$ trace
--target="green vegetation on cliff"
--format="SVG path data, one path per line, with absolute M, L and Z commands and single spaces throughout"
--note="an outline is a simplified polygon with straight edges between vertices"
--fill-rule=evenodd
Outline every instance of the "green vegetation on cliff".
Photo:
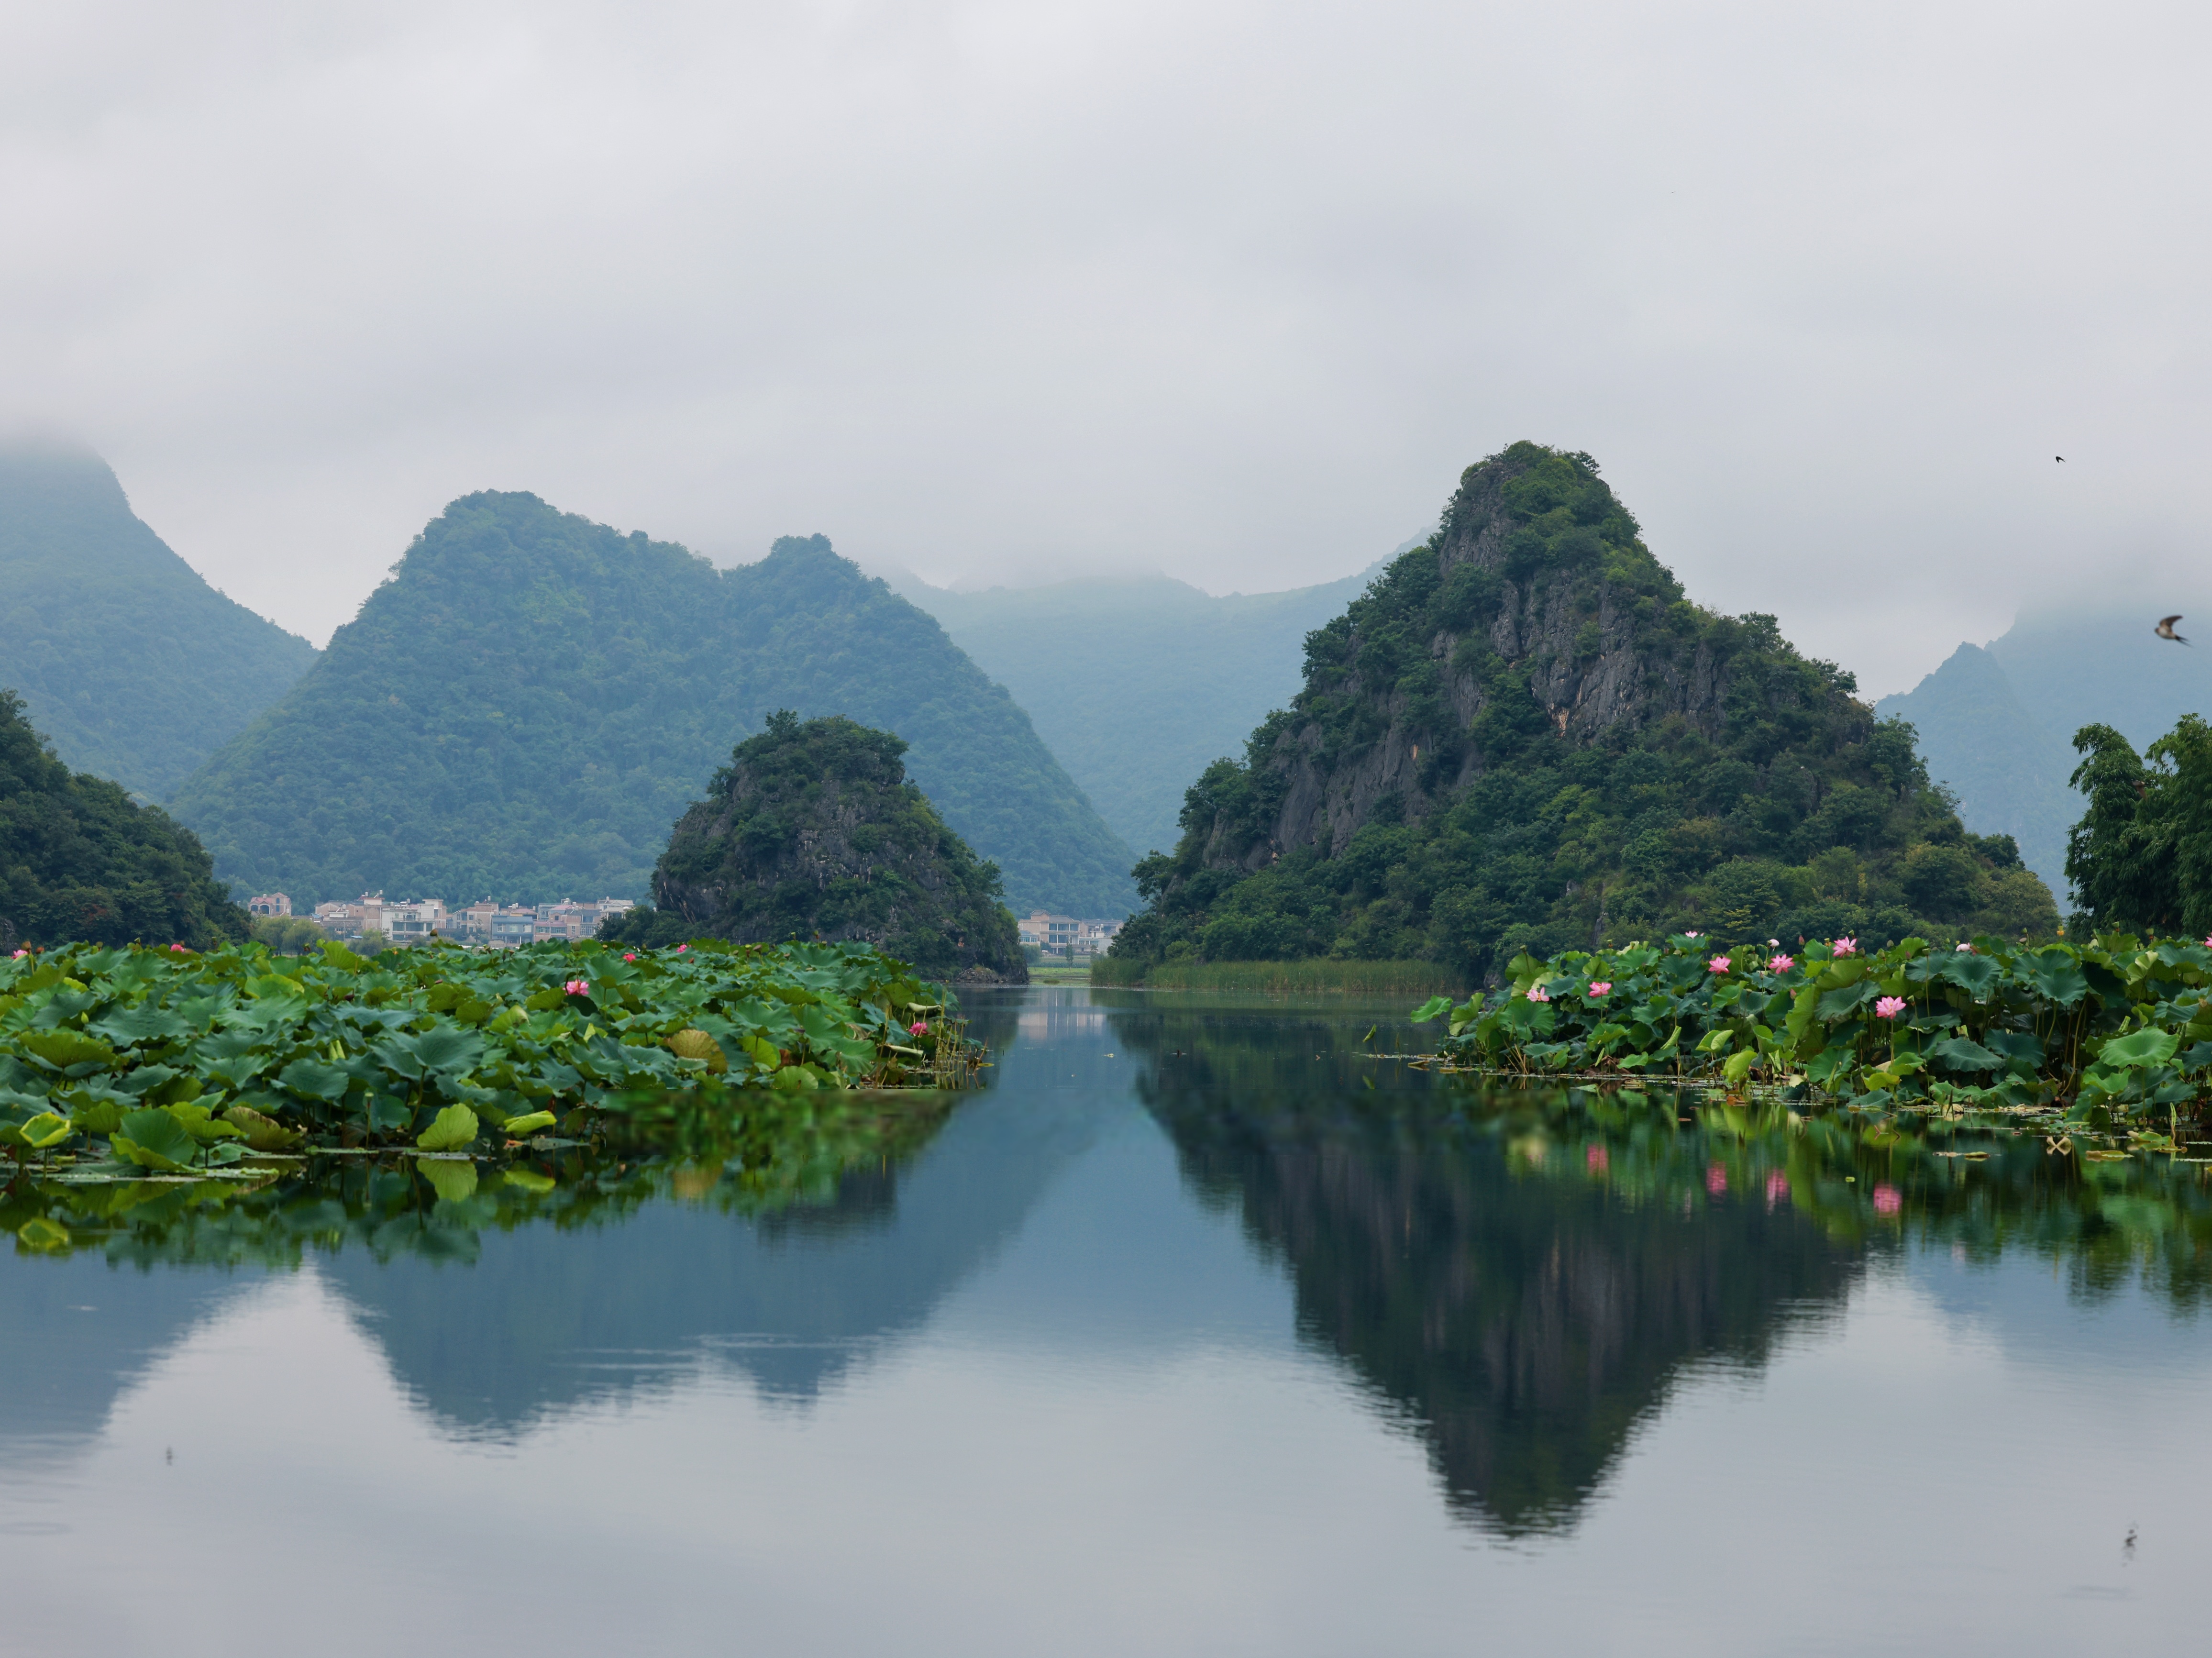
M 810 938 L 871 944 L 929 974 L 1027 981 L 1013 917 L 1000 901 L 1000 878 L 945 825 L 920 789 L 904 778 L 902 739 L 836 716 L 805 722 L 779 710 L 762 733 L 738 745 L 701 800 L 677 824 L 653 878 L 653 910 L 635 910 L 605 931 L 610 941 L 671 945 L 704 934 L 745 943 Z
M 1215 762 L 1188 793 L 1176 852 L 1143 860 L 1136 873 L 1152 908 L 1123 931 L 1114 953 L 1139 959 L 1429 958 L 1490 973 L 1523 950 L 1538 956 L 1698 927 L 1736 938 L 2044 933 L 2057 926 L 2055 902 L 2007 836 L 1970 835 L 1916 756 L 1910 726 L 1876 720 L 1845 671 L 1797 653 L 1768 616 L 1723 616 L 1690 603 L 1588 458 L 1522 442 L 1467 471 L 1430 544 L 1401 555 L 1341 616 L 1308 638 L 1305 689 L 1254 732 L 1243 759 Z
M 532 495 L 483 493 L 458 500 L 431 524 L 292 693 L 194 775 L 176 796 L 176 812 L 206 838 L 220 873 L 251 890 L 284 890 L 300 904 L 363 892 L 550 900 L 586 894 L 641 896 L 665 836 L 732 746 L 775 708 L 846 715 L 896 732 L 909 744 L 912 774 L 950 824 L 1001 869 L 1015 903 L 1110 915 L 1127 908 L 1129 854 L 1038 739 L 1021 710 L 953 646 L 933 621 L 813 537 L 781 539 L 761 563 L 723 572 L 681 547 L 561 513 Z
M 317 656 L 312 646 L 219 593 L 133 514 L 112 471 L 94 455 L 63 449 L 17 447 L 0 452 L 0 685 L 20 691 L 29 715 L 70 768 L 114 779 L 129 789 L 160 799 L 300 678 Z
M 247 934 L 249 918 L 211 878 L 210 857 L 193 835 L 157 808 L 137 806 L 119 785 L 100 777 L 70 772 L 27 720 L 21 697 L 0 689 L 0 950 L 77 939 L 116 945 L 132 940 L 202 947 Z

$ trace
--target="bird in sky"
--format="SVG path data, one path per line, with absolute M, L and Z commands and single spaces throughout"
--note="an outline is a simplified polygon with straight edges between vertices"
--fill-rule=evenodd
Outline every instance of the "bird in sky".
M 2191 641 L 2174 632 L 2173 624 L 2183 618 L 2178 614 L 2163 617 L 2156 625 L 2154 631 L 2159 637 L 2186 645 Z
M 2065 457 L 2059 455 L 2054 458 L 2056 462 L 2063 465 L 2065 461 Z

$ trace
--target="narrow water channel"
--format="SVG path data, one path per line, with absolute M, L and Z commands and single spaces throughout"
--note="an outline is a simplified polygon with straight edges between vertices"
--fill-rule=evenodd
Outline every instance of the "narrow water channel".
M 921 1142 L 834 1172 L 805 1201 L 749 1210 L 702 1200 L 682 1171 L 648 1189 L 602 1169 L 610 1199 L 532 1221 L 477 1199 L 377 1211 L 373 1174 L 286 1199 L 74 1233 L 75 1248 L 0 1251 L 0 1652 L 49 1655 L 447 1652 L 1013 1655 L 2193 1650 L 2212 1612 L 2200 1524 L 2212 1463 L 2197 1418 L 2212 1388 L 2212 1206 L 2201 1163 L 2082 1162 L 2037 1143 L 1939 1142 L 1673 1101 L 1491 1090 L 1373 1057 L 1413 1042 L 1401 1005 L 1290 1004 L 1050 987 L 970 1000 L 998 1066 Z

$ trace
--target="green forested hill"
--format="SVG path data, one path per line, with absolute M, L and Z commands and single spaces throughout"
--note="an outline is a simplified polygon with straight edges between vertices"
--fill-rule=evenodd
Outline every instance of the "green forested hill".
M 1466 471 L 1431 544 L 1402 555 L 1349 610 L 1308 641 L 1305 689 L 1255 731 L 1243 759 L 1210 766 L 1188 793 L 1177 849 L 1138 866 L 1152 908 L 1123 932 L 1120 957 L 1266 959 L 1324 954 L 1449 960 L 1481 973 L 1525 948 L 1539 955 L 1694 927 L 1733 942 L 1852 933 L 1875 943 L 1905 932 L 2055 928 L 2055 903 L 2006 836 L 1972 836 L 1927 780 L 1907 725 L 1878 722 L 1839 668 L 1799 656 L 1768 616 L 1723 616 L 1690 604 L 1587 457 L 1520 443 Z
M 1238 750 L 1252 726 L 1298 689 L 1304 636 L 1343 610 L 1382 567 L 1380 561 L 1367 571 L 1328 584 L 1285 592 L 1216 597 L 1165 576 L 1087 580 L 1029 588 L 951 592 L 908 580 L 898 590 L 939 620 L 952 640 L 1027 710 L 1039 734 L 1123 841 L 1140 851 L 1172 846 L 1182 792 L 1207 762 Z
M 115 779 L 131 789 L 161 798 L 292 685 L 315 659 L 313 647 L 217 592 L 133 514 L 113 472 L 96 455 L 63 449 L 19 446 L 0 451 L 0 684 L 20 691 L 29 714 L 69 767 Z
M 1013 904 L 1115 915 L 1129 908 L 1128 853 L 1038 740 L 1022 712 L 945 638 L 934 622 L 833 552 L 822 537 L 782 539 L 761 563 L 723 572 L 681 547 L 561 513 L 532 495 L 485 493 L 459 499 L 431 523 L 294 691 L 191 778 L 174 800 L 178 816 L 203 833 L 225 878 L 318 902 L 380 888 L 389 895 L 493 896 L 542 901 L 588 893 L 641 896 L 668 832 L 731 750 L 774 709 L 844 714 L 907 739 L 912 776 L 952 827 L 1001 869 Z
M 1028 975 L 1013 917 L 999 900 L 999 879 L 946 825 L 903 773 L 902 739 L 835 715 L 805 722 L 781 711 L 768 717 L 767 730 L 738 745 L 701 800 L 677 824 L 653 877 L 653 909 L 634 909 L 604 937 L 650 946 L 672 945 L 704 934 L 744 943 L 778 943 L 793 938 L 870 943 L 932 976 L 1026 982 Z
M 21 698 L 0 689 L 0 950 L 82 939 L 102 944 L 181 944 L 196 949 L 246 935 L 248 918 L 211 877 L 209 857 L 196 838 L 157 808 L 135 805 L 118 784 L 94 775 L 70 773 L 26 719 Z

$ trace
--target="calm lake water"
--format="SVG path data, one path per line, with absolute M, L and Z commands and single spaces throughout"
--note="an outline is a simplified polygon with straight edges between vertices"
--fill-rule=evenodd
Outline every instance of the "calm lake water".
M 0 1649 L 10 1654 L 769 1653 L 789 1654 L 2138 1653 L 2201 1649 L 2212 1606 L 2204 1551 L 2212 1367 L 2203 1164 L 2085 1163 L 2027 1141 L 1980 1160 L 1840 1127 L 1749 1121 L 1668 1099 L 1499 1096 L 1362 1055 L 1413 1042 L 1403 1005 L 1285 1005 L 1054 988 L 970 999 L 1001 1063 L 916 1150 L 844 1172 L 823 1201 L 752 1217 L 662 1192 L 568 1224 L 478 1224 L 452 1204 L 263 1266 L 245 1219 L 207 1223 L 190 1248 L 114 1236 L 76 1254 L 0 1253 Z

